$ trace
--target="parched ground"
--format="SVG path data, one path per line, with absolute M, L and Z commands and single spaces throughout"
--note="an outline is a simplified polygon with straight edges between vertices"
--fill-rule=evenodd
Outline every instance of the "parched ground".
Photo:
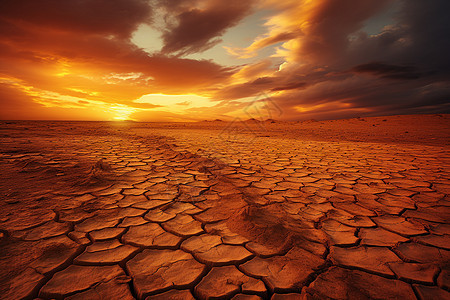
M 0 299 L 408 299 L 450 299 L 450 292 L 450 119 L 449 115 L 423 115 L 382 117 L 333 121 L 290 123 L 273 121 L 173 123 L 29 122 L 0 122 Z

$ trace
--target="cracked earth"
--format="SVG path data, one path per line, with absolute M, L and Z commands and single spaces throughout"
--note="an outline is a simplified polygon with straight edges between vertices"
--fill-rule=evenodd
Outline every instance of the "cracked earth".
M 447 145 L 420 141 L 397 143 L 390 141 L 321 140 L 271 134 L 270 125 L 262 130 L 247 125 L 236 131 L 224 125 L 215 130 L 186 125 L 158 126 L 133 124 L 33 122 L 2 122 L 1 127 L 0 174 L 0 299 L 450 299 L 450 153 Z M 442 130 L 448 132 L 448 116 Z

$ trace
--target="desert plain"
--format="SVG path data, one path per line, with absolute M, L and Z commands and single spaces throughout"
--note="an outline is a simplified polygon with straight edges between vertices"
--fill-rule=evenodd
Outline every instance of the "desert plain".
M 186 123 L 0 121 L 0 299 L 418 299 L 450 299 L 450 115 L 441 114 L 358 118 L 342 120 L 291 122 L 268 120 L 207 121 Z

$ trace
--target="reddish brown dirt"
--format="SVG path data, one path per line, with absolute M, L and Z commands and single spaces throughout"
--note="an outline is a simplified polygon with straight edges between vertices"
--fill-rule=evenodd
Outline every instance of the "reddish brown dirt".
M 450 117 L 446 115 L 416 115 L 315 122 L 200 122 L 196 123 L 74 122 L 0 122 L 0 177 L 0 299 L 97 299 L 169 299 L 174 296 L 183 299 L 346 299 L 398 298 L 411 299 L 444 299 L 449 297 L 450 219 L 450 155 L 448 144 L 450 137 Z

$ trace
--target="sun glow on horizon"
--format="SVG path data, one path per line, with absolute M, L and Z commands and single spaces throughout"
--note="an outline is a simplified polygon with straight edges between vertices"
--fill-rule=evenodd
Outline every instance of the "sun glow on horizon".
M 113 120 L 117 121 L 134 120 L 130 116 L 138 110 L 139 109 L 129 107 L 124 105 L 118 105 L 117 106 L 113 106 L 110 110 L 112 114 L 114 114 Z

